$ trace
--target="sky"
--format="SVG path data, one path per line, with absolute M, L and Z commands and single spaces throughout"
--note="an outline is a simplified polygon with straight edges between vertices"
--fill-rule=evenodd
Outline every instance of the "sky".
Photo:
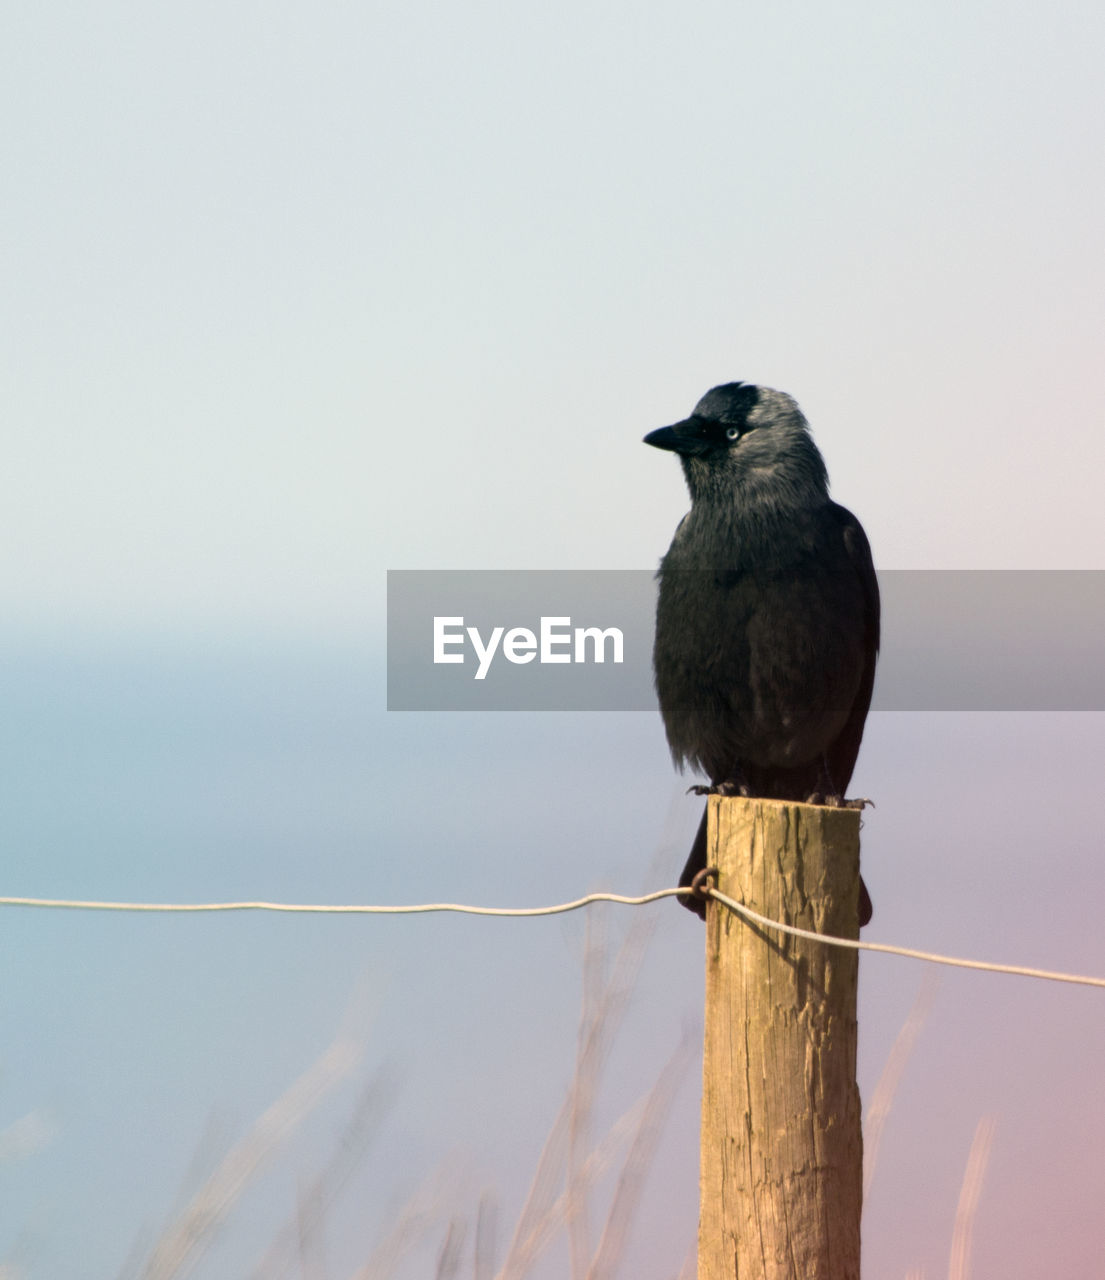
M 1102 59 L 1105 17 L 1091 4 L 578 4 L 69 5 L 48 0 L 2 18 L 3 528 L 0 546 L 0 834 L 8 895 L 166 901 L 464 901 L 523 905 L 672 883 L 696 820 L 654 714 L 389 714 L 384 708 L 387 569 L 649 569 L 659 560 L 688 501 L 674 461 L 639 444 L 646 431 L 685 416 L 707 387 L 736 378 L 784 388 L 800 401 L 828 463 L 834 496 L 861 516 L 880 569 L 1105 569 L 1104 442 L 1098 391 L 1105 305 Z M 544 1139 L 572 1077 L 587 933 L 584 921 L 98 916 L 4 909 L 0 1012 L 0 1256 L 22 1276 L 137 1275 L 188 1190 L 325 1049 L 352 1008 L 367 1007 L 365 1053 L 244 1193 L 195 1275 L 249 1275 L 355 1110 L 359 1090 L 387 1076 L 373 1142 L 329 1216 L 317 1275 L 355 1275 L 415 1187 L 440 1175 L 438 1218 L 391 1274 L 424 1275 L 451 1215 L 473 1222 L 480 1187 L 498 1195 L 500 1261 Z M 1095 992 L 948 971 L 940 980 L 884 1129 L 864 1223 L 868 1275 L 945 1275 L 959 1189 L 977 1122 L 996 1119 L 973 1235 L 974 1274 L 1083 1276 L 1101 1269 L 1102 1034 Z M 854 783 L 879 806 L 864 821 L 864 874 L 876 903 L 872 939 L 1013 962 L 1105 974 L 1096 796 L 1105 756 L 1105 715 L 873 714 Z M 694 920 L 662 903 L 609 1064 L 595 1124 L 609 1124 L 650 1089 L 683 1036 L 701 1031 L 701 943 Z M 697 1082 L 692 1064 L 674 1098 L 622 1270 L 643 1280 L 675 1278 L 695 1237 Z M 923 982 L 916 964 L 866 956 L 860 968 L 860 1087 L 868 1100 Z M 567 1275 L 564 1256 L 550 1253 L 534 1277 Z M 607 913 L 610 948 L 631 925 Z

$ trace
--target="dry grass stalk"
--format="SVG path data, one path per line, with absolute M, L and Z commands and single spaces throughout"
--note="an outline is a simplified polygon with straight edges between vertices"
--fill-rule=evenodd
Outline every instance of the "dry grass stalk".
M 915 1002 L 892 1047 L 867 1109 L 864 1125 L 864 1170 L 863 1193 L 865 1201 L 872 1184 L 884 1128 L 908 1061 L 912 1054 L 921 1031 L 931 1012 L 940 983 L 940 976 L 934 968 L 925 971 Z
M 344 1026 L 330 1046 L 255 1123 L 245 1137 L 231 1149 L 175 1221 L 164 1231 L 142 1273 L 142 1280 L 178 1280 L 192 1269 L 249 1183 L 329 1090 L 354 1069 L 362 1053 L 363 1036 L 356 1037 Z
M 973 1227 L 978 1208 L 996 1127 L 996 1117 L 988 1114 L 980 1120 L 973 1139 L 967 1162 L 955 1219 L 949 1268 L 949 1280 L 970 1280 L 970 1259 Z

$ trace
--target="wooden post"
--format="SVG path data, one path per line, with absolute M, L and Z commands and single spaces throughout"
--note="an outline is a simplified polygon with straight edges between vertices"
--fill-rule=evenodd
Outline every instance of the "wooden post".
M 698 1280 L 859 1280 L 862 1188 L 861 1112 L 856 1077 L 858 953 L 753 926 L 713 901 L 707 908 L 707 965 Z M 858 937 L 859 812 L 780 801 L 709 797 L 707 864 L 719 868 L 718 889 L 766 917 L 820 932 L 851 938 Z

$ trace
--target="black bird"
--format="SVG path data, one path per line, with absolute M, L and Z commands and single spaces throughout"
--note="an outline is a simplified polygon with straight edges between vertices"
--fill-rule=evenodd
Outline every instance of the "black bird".
M 841 805 L 845 800 L 871 699 L 879 637 L 879 591 L 868 540 L 857 518 L 829 498 L 827 470 L 795 399 L 777 390 L 738 382 L 712 388 L 698 403 L 689 418 L 646 435 L 645 443 L 679 453 L 692 504 L 660 565 L 654 653 L 655 687 L 675 764 L 702 772 L 716 792 Z M 705 865 L 705 814 L 679 883 L 687 886 Z M 861 880 L 859 912 L 861 925 L 872 917 L 871 901 Z M 702 900 L 683 897 L 684 904 L 704 916 Z

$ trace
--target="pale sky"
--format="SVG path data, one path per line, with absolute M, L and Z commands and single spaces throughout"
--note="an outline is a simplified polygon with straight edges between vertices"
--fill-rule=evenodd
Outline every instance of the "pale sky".
M 915 10 L 874 5 L 539 6 L 420 4 L 270 7 L 41 6 L 9 19 L 4 43 L 6 464 L 0 481 L 9 534 L 0 548 L 10 607 L 26 620 L 136 624 L 362 620 L 386 567 L 649 567 L 684 502 L 677 476 L 636 443 L 647 428 L 681 417 L 709 385 L 735 377 L 784 387 L 802 402 L 828 459 L 837 497 L 862 513 L 882 567 L 1102 567 L 1099 475 L 1105 456 L 1095 408 L 1105 289 L 1099 237 L 1105 213 L 1098 54 L 1105 20 L 1093 5 L 938 4 Z
M 679 809 L 659 870 L 648 872 L 676 780 L 656 716 L 400 717 L 383 713 L 384 573 L 389 568 L 650 568 L 687 504 L 677 466 L 639 442 L 647 430 L 685 416 L 708 386 L 738 378 L 784 388 L 805 408 L 839 499 L 861 516 L 880 568 L 1105 568 L 1105 446 L 1099 385 L 1105 326 L 1104 12 L 1091 3 L 737 4 L 300 3 L 83 6 L 47 1 L 6 14 L 0 30 L 4 410 L 0 556 L 6 701 L 3 827 L 11 895 L 534 901 L 671 880 L 693 809 Z M 233 1138 L 326 1045 L 359 974 L 377 975 L 386 1058 L 411 1079 L 370 1182 L 409 1186 L 459 1148 L 483 1181 L 505 1187 L 503 1232 L 571 1072 L 583 924 L 495 934 L 453 924 L 144 923 L 5 914 L 0 1133 L 26 1113 L 53 1116 L 51 1144 L 1 1166 L 0 1252 L 34 1276 L 116 1275 L 134 1238 L 164 1223 L 209 1122 Z M 1089 823 L 1105 760 L 1103 717 L 875 717 L 856 779 L 880 804 L 864 829 L 879 939 L 1105 973 L 1096 909 L 1104 886 Z M 943 1274 L 966 1151 L 981 1114 L 1000 1115 L 976 1236 L 978 1275 L 1087 1275 L 1104 1255 L 1097 997 L 985 984 L 947 978 L 884 1144 L 865 1229 L 873 1275 Z M 648 1086 L 701 1004 L 699 938 L 675 908 L 662 913 L 621 1085 L 627 1101 Z M 636 1280 L 673 1279 L 694 1232 L 694 1072 L 654 1179 Z M 922 979 L 916 968 L 863 962 L 860 1085 L 869 1092 Z M 334 1227 L 350 1271 L 364 1259 L 357 1216 Z M 246 1221 L 233 1248 L 252 1259 L 271 1223 Z

